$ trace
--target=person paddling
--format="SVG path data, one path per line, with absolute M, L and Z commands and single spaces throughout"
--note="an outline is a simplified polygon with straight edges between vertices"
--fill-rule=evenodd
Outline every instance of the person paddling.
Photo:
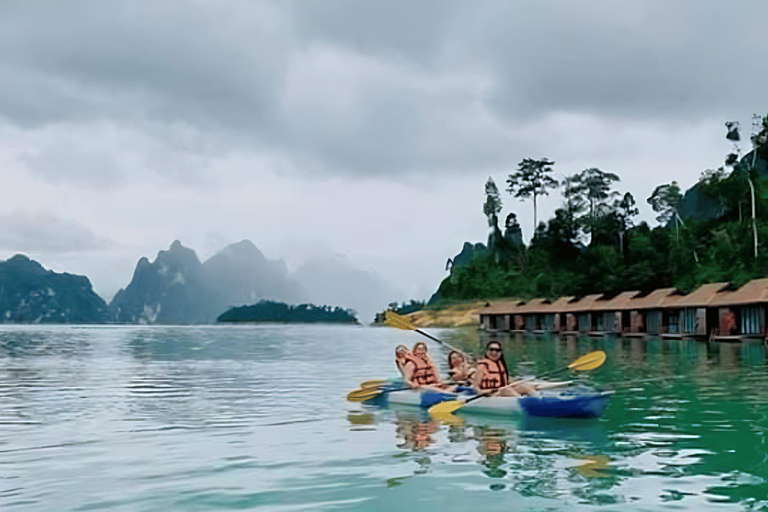
M 474 376 L 475 370 L 467 361 L 464 354 L 454 350 L 449 353 L 448 357 L 449 375 L 451 376 L 452 380 L 460 384 L 470 383 L 473 376 Z
M 535 393 L 536 389 L 528 383 L 522 383 L 512 386 L 510 384 L 508 368 L 503 353 L 502 348 L 500 343 L 496 341 L 491 341 L 486 345 L 485 358 L 477 362 L 477 370 L 474 377 L 473 386 L 480 393 L 497 392 L 498 396 L 513 396 L 530 395 Z
M 432 388 L 437 389 L 444 388 L 445 385 L 440 377 L 436 367 L 429 356 L 427 347 L 424 342 L 417 342 L 414 346 L 404 365 L 404 377 L 406 382 L 410 387 L 417 388 Z

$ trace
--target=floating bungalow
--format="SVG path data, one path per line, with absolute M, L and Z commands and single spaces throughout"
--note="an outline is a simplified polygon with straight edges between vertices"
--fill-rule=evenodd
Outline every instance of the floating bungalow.
M 630 311 L 627 306 L 631 299 L 640 294 L 639 290 L 623 292 L 610 299 L 605 297 L 594 302 L 592 310 L 593 325 L 590 334 L 594 335 L 615 334 L 619 334 L 623 332 L 623 326 L 629 326 L 630 322 Z
M 729 293 L 721 293 L 714 297 L 710 304 L 712 314 L 713 326 L 711 330 L 712 339 L 723 341 L 737 340 L 744 338 L 763 338 L 766 334 L 766 305 L 768 305 L 768 279 L 757 279 L 749 282 L 740 288 Z
M 647 335 L 658 335 L 666 331 L 670 321 L 670 317 L 675 317 L 679 314 L 673 308 L 674 303 L 684 295 L 675 288 L 660 288 L 645 295 L 633 297 L 629 304 L 629 329 L 622 331 L 624 335 L 631 337 L 641 337 Z
M 665 338 L 705 338 L 709 335 L 710 327 L 715 326 L 717 316 L 713 316 L 712 303 L 716 298 L 722 298 L 722 293 L 728 293 L 729 283 L 709 283 L 701 286 L 689 294 L 680 297 L 675 301 L 671 301 L 666 308 L 668 315 L 668 323 L 662 331 L 661 336 Z
M 588 333 L 595 330 L 596 322 L 593 322 L 592 308 L 594 303 L 598 300 L 603 297 L 603 294 L 593 294 L 587 296 L 574 298 L 564 304 L 563 311 L 566 316 L 566 328 L 562 333 L 567 334 Z
M 738 288 L 725 282 L 704 284 L 687 295 L 674 288 L 662 288 L 644 294 L 636 290 L 622 292 L 614 296 L 594 294 L 581 297 L 539 298 L 528 301 L 514 300 L 490 304 L 480 312 L 481 328 L 490 331 L 603 335 L 616 334 L 635 337 L 654 335 L 670 338 L 710 338 L 723 341 L 765 337 L 768 319 L 766 313 L 768 306 L 768 278 L 754 280 Z

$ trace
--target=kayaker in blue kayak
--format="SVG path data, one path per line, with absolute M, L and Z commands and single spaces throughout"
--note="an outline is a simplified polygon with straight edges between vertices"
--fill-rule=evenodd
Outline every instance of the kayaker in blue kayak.
M 405 375 L 404 368 L 406 363 L 411 354 L 407 346 L 400 344 L 395 349 L 395 362 L 398 370 L 401 376 L 405 379 Z
M 468 363 L 464 355 L 460 352 L 454 350 L 450 352 L 448 356 L 449 374 L 455 383 L 470 385 L 476 369 Z
M 500 342 L 495 341 L 489 341 L 486 347 L 485 358 L 477 362 L 477 369 L 474 377 L 473 386 L 478 393 L 486 393 L 495 391 L 498 396 L 518 396 L 531 395 L 535 393 L 536 389 L 528 383 L 522 383 L 514 385 L 510 385 L 510 381 L 508 369 Z

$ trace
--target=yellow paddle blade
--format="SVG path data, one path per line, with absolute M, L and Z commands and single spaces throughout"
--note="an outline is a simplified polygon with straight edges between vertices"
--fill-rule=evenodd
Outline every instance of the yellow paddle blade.
M 393 311 L 386 311 L 385 316 L 386 322 L 391 326 L 399 329 L 406 330 L 416 330 L 417 328 L 406 318 L 398 314 Z
M 432 414 L 431 416 L 435 419 L 446 425 L 459 427 L 464 426 L 466 422 L 462 417 L 451 414 Z
M 360 388 L 362 389 L 357 389 L 351 392 L 347 395 L 347 399 L 350 401 L 360 402 L 372 399 L 378 396 L 384 392 L 377 388 Z
M 381 387 L 390 384 L 390 381 L 386 380 L 367 380 L 369 381 L 365 381 L 360 384 L 360 388 L 372 388 Z
M 586 371 L 595 369 L 601 366 L 606 361 L 606 354 L 602 351 L 594 351 L 579 358 L 568 366 L 569 369 L 576 371 Z
M 428 411 L 429 415 L 438 416 L 448 415 L 461 408 L 465 405 L 466 402 L 462 400 L 455 400 L 453 401 L 449 401 L 441 402 L 429 408 Z

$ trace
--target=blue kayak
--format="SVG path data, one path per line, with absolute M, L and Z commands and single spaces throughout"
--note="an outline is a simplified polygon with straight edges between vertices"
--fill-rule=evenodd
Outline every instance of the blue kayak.
M 510 415 L 524 413 L 531 416 L 562 418 L 599 418 L 607 406 L 613 392 L 602 392 L 587 388 L 573 388 L 575 389 L 543 391 L 540 396 L 522 397 L 488 397 L 468 403 L 457 412 L 502 415 Z M 383 406 L 389 403 L 427 408 L 445 401 L 460 400 L 472 397 L 472 393 L 451 393 L 428 390 L 415 390 L 409 389 L 386 392 L 374 402 Z

